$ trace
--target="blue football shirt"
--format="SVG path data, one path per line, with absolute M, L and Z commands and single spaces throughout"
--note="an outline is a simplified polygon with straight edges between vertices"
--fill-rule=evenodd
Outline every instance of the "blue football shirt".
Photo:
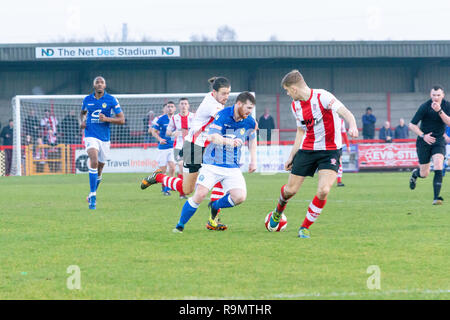
M 234 115 L 235 104 L 233 106 L 225 108 L 219 112 L 211 125 L 210 125 L 208 133 L 209 135 L 217 133 L 221 135 L 225 138 L 237 139 L 241 139 L 244 143 L 248 140 L 256 139 L 256 121 L 251 115 L 244 119 L 235 122 Z M 205 151 L 203 159 L 203 163 L 222 167 L 235 168 L 240 168 L 241 149 L 243 146 L 237 147 L 222 145 L 217 145 L 212 143 L 208 145 Z
M 159 136 L 163 139 L 165 139 L 167 143 L 165 144 L 160 144 L 158 141 L 158 149 L 163 150 L 173 148 L 173 144 L 174 142 L 171 137 L 166 135 L 168 125 L 169 125 L 170 120 L 167 114 L 165 114 L 158 118 L 158 119 L 153 127 L 154 128 L 159 131 Z
M 85 132 L 85 137 L 93 137 L 106 142 L 110 141 L 110 122 L 101 122 L 99 119 L 99 114 L 101 113 L 110 118 L 113 110 L 115 114 L 122 112 L 118 101 L 114 96 L 110 95 L 105 91 L 103 96 L 99 99 L 95 99 L 95 93 L 89 95 L 84 98 L 82 107 L 82 111 L 87 111 L 86 125 Z

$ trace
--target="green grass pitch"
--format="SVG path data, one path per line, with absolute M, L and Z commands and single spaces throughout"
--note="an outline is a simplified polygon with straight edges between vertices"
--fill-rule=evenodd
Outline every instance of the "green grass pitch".
M 208 217 L 207 200 L 203 203 L 182 234 L 173 234 L 172 230 L 178 220 L 183 201 L 174 192 L 170 198 L 162 196 L 159 185 L 140 191 L 140 180 L 145 174 L 105 174 L 97 194 L 97 211 L 89 210 L 85 198 L 88 192 L 88 176 L 80 175 L 0 178 L 0 299 L 317 299 L 450 299 L 450 195 L 450 177 L 444 177 L 442 195 L 446 200 L 442 206 L 432 206 L 432 175 L 425 180 L 419 180 L 415 191 L 408 189 L 409 172 L 390 173 L 344 173 L 345 187 L 332 189 L 323 213 L 311 228 L 312 239 L 297 239 L 297 231 L 306 214 L 307 207 L 316 190 L 317 177 L 307 179 L 299 192 L 289 203 L 285 212 L 288 219 L 287 231 L 271 234 L 264 229 L 264 217 L 275 207 L 281 185 L 287 182 L 287 174 L 266 175 L 246 174 L 248 193 L 247 201 L 238 207 L 223 210 L 222 219 L 230 227 L 226 232 L 209 231 L 204 227 Z M 73 275 L 67 272 L 68 266 L 79 266 L 81 288 L 70 290 L 66 281 Z M 379 282 L 375 282 L 371 266 L 379 268 Z M 380 284 L 379 290 L 367 284 Z

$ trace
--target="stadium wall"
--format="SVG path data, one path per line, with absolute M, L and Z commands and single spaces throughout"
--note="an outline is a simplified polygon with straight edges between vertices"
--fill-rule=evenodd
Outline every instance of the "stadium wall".
M 390 94 L 391 106 L 390 118 L 389 119 L 388 100 L 388 93 L 344 93 L 335 95 L 354 113 L 359 129 L 362 125 L 361 118 L 368 106 L 372 107 L 377 118 L 376 127 L 382 127 L 385 121 L 390 119 L 391 125 L 394 128 L 398 123 L 400 118 L 404 118 L 408 124 L 420 104 L 428 99 L 428 95 L 424 93 L 394 93 Z M 264 108 L 269 108 L 271 114 L 274 118 L 277 129 L 277 110 L 278 108 L 277 101 L 279 101 L 280 117 L 280 128 L 295 131 L 295 123 L 290 108 L 290 98 L 284 94 L 257 94 L 257 106 L 256 115 L 258 119 L 264 112 Z M 11 112 L 11 100 L 7 99 L 0 99 L 0 122 L 1 126 L 6 125 L 8 120 L 12 117 Z M 295 132 L 281 132 L 280 137 L 283 140 L 292 140 L 295 136 Z
M 240 58 L 235 56 L 239 44 L 230 46 L 233 58 L 214 59 L 212 51 L 218 45 L 224 53 L 226 45 L 213 44 L 208 50 L 199 50 L 197 59 L 127 59 L 113 60 L 101 59 L 42 61 L 34 60 L 23 48 L 19 48 L 22 53 L 14 62 L 12 53 L 0 59 L 0 123 L 3 127 L 11 116 L 11 97 L 20 94 L 88 94 L 91 90 L 92 78 L 101 73 L 107 80 L 109 93 L 154 93 L 207 92 L 208 86 L 207 79 L 214 75 L 223 75 L 232 79 L 232 91 L 250 90 L 256 92 L 258 99 L 257 117 L 261 114 L 267 105 L 275 117 L 277 109 L 276 99 L 280 96 L 280 104 L 285 105 L 289 100 L 280 87 L 280 79 L 287 72 L 294 68 L 300 68 L 311 87 L 323 88 L 332 92 L 353 110 L 360 126 L 361 116 L 366 106 L 372 106 L 378 119 L 376 127 L 381 127 L 385 120 L 390 119 L 393 126 L 397 124 L 399 118 L 403 116 L 407 122 L 418 106 L 428 98 L 429 88 L 435 83 L 440 83 L 446 88 L 450 88 L 450 60 L 449 56 L 433 58 L 424 54 L 427 58 L 422 57 L 420 52 L 405 50 L 401 52 L 405 57 L 395 55 L 379 58 L 377 49 L 367 49 L 369 53 L 373 50 L 373 56 L 362 58 L 349 51 L 338 59 L 329 58 L 340 43 L 330 44 L 327 52 L 316 49 L 318 58 L 314 59 L 314 51 L 306 58 L 283 57 L 292 47 L 277 50 L 279 57 L 257 58 L 256 52 L 247 43 L 244 56 Z M 290 113 L 282 112 L 280 116 L 280 125 L 284 128 L 292 128 L 293 124 L 290 118 Z M 390 113 L 386 108 L 390 99 Z M 323 52 L 327 53 L 327 58 L 322 57 Z M 13 52 L 15 48 L 8 48 L 9 52 Z M 443 45 L 435 46 L 439 49 Z
M 313 62 L 300 60 L 287 62 L 280 62 L 274 59 L 274 61 L 258 62 L 243 60 L 235 62 L 213 60 L 207 63 L 201 63 L 193 61 L 168 64 L 156 63 L 132 63 L 116 62 L 94 63 L 90 62 L 38 63 L 29 63 L 9 65 L 0 64 L 0 99 L 9 99 L 18 94 L 32 94 L 36 90 L 44 94 L 81 94 L 90 91 L 92 79 L 100 73 L 108 80 L 108 84 L 115 93 L 152 93 L 201 92 L 208 89 L 206 79 L 214 75 L 221 74 L 232 79 L 233 89 L 250 90 L 264 94 L 281 92 L 280 81 L 283 75 L 294 68 L 300 68 L 310 86 L 329 89 L 335 93 L 388 93 L 427 92 L 433 83 L 440 83 L 446 88 L 450 88 L 450 66 L 443 62 L 435 65 L 423 65 L 418 72 L 416 66 L 395 60 L 388 63 L 384 61 L 348 61 L 344 63 L 335 61 Z
M 400 118 L 404 118 L 405 122 L 409 123 L 417 109 L 420 105 L 430 97 L 425 93 L 344 93 L 335 95 L 353 112 L 359 128 L 362 128 L 362 116 L 368 106 L 372 107 L 373 112 L 377 119 L 376 128 L 382 127 L 385 121 L 391 121 L 391 127 L 397 126 Z M 290 107 L 291 99 L 283 93 L 279 95 L 280 121 L 280 128 L 285 129 L 291 129 L 293 132 L 281 132 L 280 135 L 281 140 L 293 140 L 295 137 L 295 124 Z M 257 117 L 262 116 L 265 107 L 269 108 L 271 113 L 274 117 L 277 124 L 277 94 L 257 94 L 258 107 L 257 112 Z M 410 137 L 415 138 L 414 134 L 410 131 Z M 390 111 L 388 107 L 388 99 L 390 99 Z M 375 136 L 378 137 L 378 132 Z

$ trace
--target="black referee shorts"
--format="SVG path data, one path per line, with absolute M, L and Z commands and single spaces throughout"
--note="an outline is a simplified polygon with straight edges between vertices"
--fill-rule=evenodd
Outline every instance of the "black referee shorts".
M 182 153 L 183 159 L 183 167 L 189 170 L 189 173 L 195 173 L 199 171 L 200 170 L 203 158 L 203 154 L 205 150 L 205 147 L 202 147 L 188 141 L 185 141 L 183 145 Z
M 426 164 L 430 163 L 431 159 L 431 157 L 435 154 L 441 154 L 445 156 L 446 152 L 446 144 L 444 139 L 436 139 L 436 141 L 434 144 L 430 145 L 423 140 L 423 138 L 418 137 L 416 141 L 416 148 L 419 161 L 419 164 Z
M 313 177 L 316 171 L 316 170 L 329 169 L 338 172 L 340 162 L 341 150 L 323 150 L 318 151 L 308 150 L 298 150 L 294 158 L 291 173 L 295 175 L 302 176 L 309 176 Z

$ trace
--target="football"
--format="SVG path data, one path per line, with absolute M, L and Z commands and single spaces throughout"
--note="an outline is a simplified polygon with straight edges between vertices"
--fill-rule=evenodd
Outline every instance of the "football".
M 266 229 L 270 232 L 276 232 L 283 231 L 286 229 L 287 225 L 287 219 L 283 212 L 283 214 L 282 214 L 279 222 L 277 226 L 278 227 L 272 228 L 270 225 L 270 219 L 273 213 L 274 212 L 271 212 L 267 214 L 265 218 L 265 225 Z

